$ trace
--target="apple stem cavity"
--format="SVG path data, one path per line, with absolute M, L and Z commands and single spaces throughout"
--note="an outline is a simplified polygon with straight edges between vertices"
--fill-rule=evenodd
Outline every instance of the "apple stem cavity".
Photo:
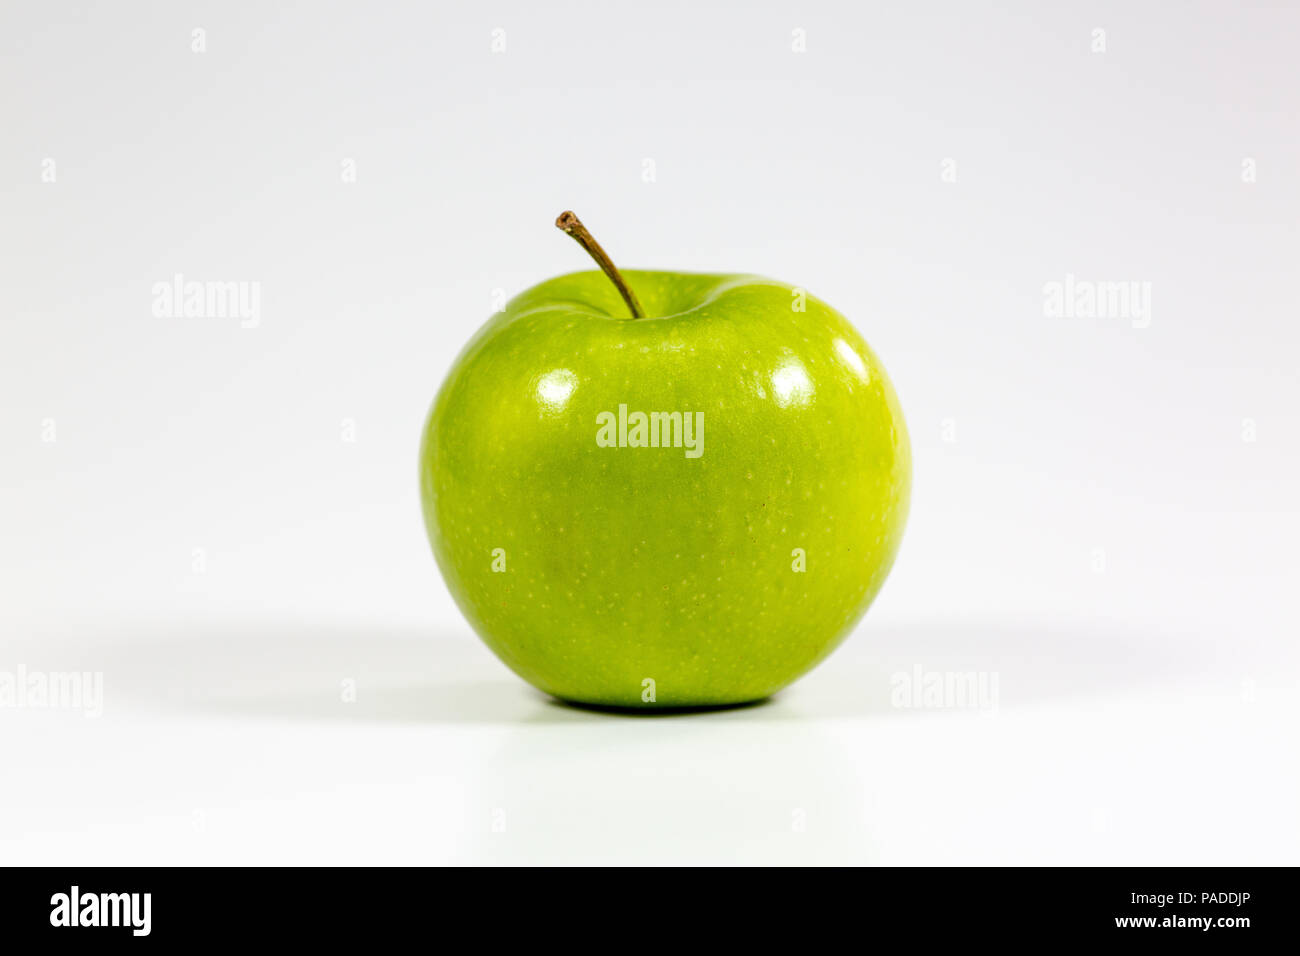
M 591 256 L 619 291 L 634 319 L 644 318 L 644 313 L 635 295 L 612 261 L 576 215 L 571 211 L 565 211 L 556 218 L 556 227 L 569 235 Z

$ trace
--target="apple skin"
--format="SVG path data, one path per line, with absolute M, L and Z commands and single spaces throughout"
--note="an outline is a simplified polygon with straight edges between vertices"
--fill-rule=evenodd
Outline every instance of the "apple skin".
M 559 276 L 520 294 L 481 328 L 454 363 L 429 413 L 421 447 L 421 493 L 427 531 L 449 590 L 474 630 L 513 671 L 546 693 L 573 702 L 616 707 L 665 708 L 736 704 L 766 698 L 814 667 L 853 629 L 881 587 L 898 551 L 909 503 L 912 458 L 902 411 L 880 362 L 848 320 L 825 304 L 792 287 L 760 277 L 625 270 L 647 317 L 634 320 L 610 281 L 597 270 Z M 703 454 L 690 459 L 680 447 L 599 447 L 596 418 L 621 406 L 641 412 L 703 412 Z

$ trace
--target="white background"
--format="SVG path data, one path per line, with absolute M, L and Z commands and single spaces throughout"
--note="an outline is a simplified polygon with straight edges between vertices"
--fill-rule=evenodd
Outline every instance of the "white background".
M 102 672 L 103 716 L 62 709 L 0 708 L 0 863 L 446 862 L 1300 863 L 1300 664 L 1296 649 L 1300 161 L 1300 10 L 1257 3 L 518 3 L 5 3 L 0 28 L 0 670 Z M 587 263 L 551 220 L 571 206 L 626 267 L 758 272 L 806 287 L 852 319 L 888 366 L 909 419 L 916 462 L 912 516 L 896 570 L 858 632 L 819 669 L 763 707 L 697 716 L 635 720 L 550 703 L 514 677 L 472 636 L 442 584 L 423 535 L 415 457 L 425 411 L 453 356 L 504 295 Z M 1044 285 L 1076 278 L 1151 283 L 1150 321 L 1046 316 Z M 156 317 L 152 288 L 179 273 L 192 280 L 259 283 L 260 319 Z M 898 674 L 996 676 L 996 709 L 897 707 Z

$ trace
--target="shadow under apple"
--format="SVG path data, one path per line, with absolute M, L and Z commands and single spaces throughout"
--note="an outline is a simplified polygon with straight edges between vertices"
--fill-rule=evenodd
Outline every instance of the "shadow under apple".
M 546 697 L 512 675 L 468 632 L 443 632 L 420 626 L 284 623 L 119 627 L 82 634 L 77 640 L 43 641 L 19 659 L 42 660 L 45 667 L 104 671 L 106 700 L 151 709 L 238 718 L 402 724 L 457 724 L 572 723 L 637 720 L 649 715 L 707 721 L 906 716 L 928 711 L 970 709 L 950 701 L 936 708 L 909 685 L 936 675 L 958 678 L 983 675 L 995 691 L 994 709 L 1004 710 L 1069 698 L 1107 695 L 1213 672 L 1220 651 L 1205 639 L 1173 631 L 1157 633 L 1104 623 L 1061 625 L 975 619 L 874 624 L 869 620 L 819 668 L 771 700 L 740 708 L 630 711 L 572 706 Z M 900 689 L 914 693 L 900 706 Z

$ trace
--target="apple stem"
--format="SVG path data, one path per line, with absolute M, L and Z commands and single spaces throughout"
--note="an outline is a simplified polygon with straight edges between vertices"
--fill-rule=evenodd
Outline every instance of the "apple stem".
M 575 214 L 571 211 L 564 211 L 556 220 L 556 226 L 577 241 L 580 246 L 595 260 L 605 274 L 617 288 L 635 319 L 644 317 L 644 313 L 635 295 L 607 254 Z

